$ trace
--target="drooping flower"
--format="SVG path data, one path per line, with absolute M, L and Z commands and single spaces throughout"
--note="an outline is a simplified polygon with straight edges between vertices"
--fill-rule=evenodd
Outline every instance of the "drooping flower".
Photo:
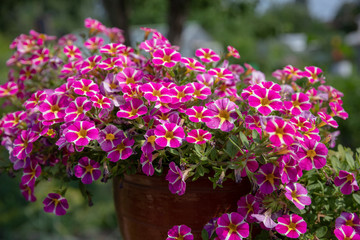
M 186 189 L 186 184 L 183 173 L 182 172 L 180 168 L 173 162 L 172 161 L 169 165 L 169 169 L 167 175 L 166 174 L 166 179 L 169 183 L 169 189 L 172 194 L 175 194 L 182 195 L 185 193 Z
M 94 123 L 89 121 L 77 121 L 72 123 L 72 125 L 68 126 L 65 135 L 66 140 L 70 143 L 73 143 L 78 146 L 84 146 L 88 145 L 91 140 L 96 140 L 98 137 L 98 132 L 99 132 Z
M 98 85 L 91 80 L 89 79 L 82 79 L 78 81 L 75 81 L 72 85 L 72 87 L 75 93 L 79 95 L 82 95 L 90 97 L 100 92 L 99 91 Z
M 177 226 L 173 226 L 168 232 L 168 236 L 166 240 L 193 240 L 194 238 L 192 233 L 191 232 L 191 228 L 185 225 L 175 225 Z
M 275 118 L 267 121 L 265 131 L 269 134 L 269 138 L 271 142 L 274 146 L 288 145 L 288 146 L 292 144 L 294 140 L 295 130 L 292 125 L 293 124 L 284 121 L 283 119 L 279 118 Z
M 260 120 L 260 117 L 255 115 L 247 115 L 245 118 L 246 129 L 247 128 L 252 130 L 256 130 L 259 134 L 261 137 L 262 135 L 262 128 Z
M 300 209 L 304 209 L 306 205 L 310 205 L 311 204 L 311 200 L 309 196 L 307 195 L 308 193 L 305 187 L 298 183 L 291 183 L 287 185 L 286 184 L 285 191 L 286 189 L 285 196 L 286 198 L 295 204 L 296 207 Z
M 353 228 L 349 226 L 344 225 L 334 230 L 334 234 L 337 238 L 339 240 L 360 240 L 360 236 Z
M 120 160 L 124 160 L 128 158 L 132 155 L 133 151 L 132 147 L 135 141 L 133 140 L 135 139 L 123 138 L 119 144 L 109 151 L 107 156 L 112 162 L 116 162 Z
M 65 215 L 67 210 L 69 207 L 68 203 L 66 198 L 62 197 L 60 194 L 54 193 L 49 193 L 47 197 L 45 198 L 43 202 L 44 206 L 44 211 L 49 213 L 53 213 L 59 216 L 61 215 Z
M 217 233 L 219 239 L 222 240 L 240 240 L 249 236 L 249 224 L 244 221 L 244 217 L 240 215 L 240 214 L 236 212 L 231 212 L 233 213 L 226 213 L 219 217 L 217 221 L 218 227 L 217 225 L 216 231 L 216 235 Z
M 261 192 L 265 194 L 269 194 L 276 190 L 280 183 L 280 177 L 278 168 L 273 164 L 272 163 L 268 163 L 266 164 L 261 166 L 259 170 L 255 176 L 257 180 L 257 184 L 259 185 L 260 189 Z
M 237 203 L 238 209 L 237 207 L 237 212 L 246 219 L 247 222 L 250 223 L 254 222 L 256 220 L 250 215 L 254 214 L 258 214 L 260 210 L 260 203 L 256 200 L 254 196 L 250 194 L 247 195 L 240 198 L 240 199 Z
M 35 182 L 38 177 L 40 176 L 41 172 L 41 167 L 35 159 L 30 159 L 32 160 L 28 161 L 24 169 L 23 170 L 23 175 L 21 179 L 21 184 L 25 186 L 35 186 Z
M 189 132 L 188 133 L 186 139 L 187 142 L 192 143 L 199 144 L 203 144 L 210 140 L 212 136 L 211 133 L 205 130 L 201 129 L 194 129 Z
M 159 145 L 161 147 L 169 147 L 176 148 L 181 146 L 182 142 L 185 137 L 185 134 L 183 128 L 179 126 L 174 123 L 164 123 L 164 124 L 156 126 L 154 133 L 156 136 L 155 143 Z
M 100 163 L 90 159 L 87 157 L 83 157 L 79 159 L 78 163 L 74 168 L 74 174 L 76 177 L 81 179 L 82 183 L 87 184 L 91 184 L 92 182 L 97 180 L 101 176 Z
M 220 129 L 223 131 L 227 132 L 231 131 L 234 127 L 234 123 L 237 118 L 237 114 L 235 110 L 238 106 L 227 98 L 223 98 L 215 101 L 207 105 L 207 108 L 213 112 L 213 117 L 211 121 L 207 122 L 206 123 L 207 126 L 212 129 Z
M 154 169 L 152 162 L 153 162 L 153 156 L 151 152 L 143 152 L 140 158 L 140 163 L 142 167 L 142 172 L 148 176 L 152 176 L 153 175 L 155 170 Z
M 34 185 L 25 185 L 21 183 L 20 184 L 20 190 L 24 198 L 28 201 L 32 202 L 36 201 L 36 198 L 34 194 Z
M 119 106 L 119 110 L 117 113 L 117 117 L 121 118 L 134 119 L 135 119 L 142 115 L 146 114 L 148 110 L 144 103 L 141 99 L 138 99 L 134 98 L 129 101 L 125 102 L 125 104 Z
M 213 111 L 209 110 L 202 106 L 193 106 L 193 107 L 186 110 L 186 114 L 189 118 L 190 121 L 195 122 L 208 122 L 212 120 L 213 115 Z
M 214 52 L 213 50 L 206 48 L 200 48 L 195 51 L 195 55 L 200 58 L 201 61 L 208 63 L 212 62 L 216 62 L 220 60 L 220 59 L 219 55 Z
M 336 218 L 335 223 L 335 228 L 341 228 L 341 226 L 346 225 L 344 226 L 349 226 L 355 229 L 356 233 L 360 234 L 360 221 L 358 216 L 356 213 L 342 212 L 338 218 Z
M 301 169 L 306 170 L 310 170 L 314 168 L 319 169 L 325 166 L 326 164 L 326 159 L 328 152 L 328 150 L 326 146 L 322 143 L 315 140 L 309 140 L 305 139 L 301 144 L 297 152 L 297 156 L 299 157 L 299 165 Z
M 298 161 L 293 157 L 291 153 L 281 155 L 278 160 L 279 173 L 281 177 L 281 180 L 283 184 L 287 184 L 291 182 L 296 182 L 301 175 L 302 177 L 302 171 L 300 167 L 298 165 Z
M 340 170 L 339 172 L 339 176 L 337 176 L 334 180 L 334 182 L 335 186 L 340 187 L 341 192 L 345 195 L 348 195 L 355 191 L 359 191 L 359 187 L 354 174 L 343 170 Z
M 305 94 L 300 92 L 292 95 L 291 98 L 292 101 L 285 101 L 284 103 L 284 107 L 291 112 L 291 114 L 295 116 L 299 115 L 304 111 L 306 111 L 310 109 L 312 105 L 311 104 L 309 101 L 309 97 Z
M 161 65 L 170 68 L 176 65 L 176 63 L 181 61 L 181 54 L 175 50 L 170 48 L 165 48 L 161 49 L 157 49 L 153 54 L 153 57 L 152 62 L 157 65 Z
M 304 234 L 307 230 L 307 224 L 303 219 L 303 218 L 295 214 L 290 214 L 292 215 L 284 215 L 276 220 L 279 222 L 275 228 L 277 232 L 289 238 L 297 238 L 301 235 L 299 234 Z
M 276 110 L 280 110 L 282 106 L 281 97 L 279 93 L 270 89 L 264 88 L 261 88 L 253 90 L 252 94 L 248 97 L 248 101 L 250 106 L 255 108 L 262 114 L 266 116 L 270 114 L 271 112 Z

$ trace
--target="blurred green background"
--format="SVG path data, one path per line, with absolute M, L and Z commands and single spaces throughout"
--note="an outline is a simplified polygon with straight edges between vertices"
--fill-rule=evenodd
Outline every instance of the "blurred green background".
M 30 29 L 60 37 L 64 34 L 77 31 L 83 28 L 83 20 L 87 17 L 96 18 L 109 27 L 113 26 L 131 30 L 127 40 L 131 43 L 142 40 L 136 39 L 136 30 L 141 26 L 155 27 L 167 34 L 172 43 L 180 45 L 184 51 L 190 52 L 201 46 L 210 46 L 219 51 L 225 51 L 227 45 L 232 45 L 240 52 L 241 59 L 232 62 L 241 64 L 248 62 L 266 74 L 268 80 L 274 80 L 271 76 L 272 72 L 289 64 L 299 68 L 315 65 L 323 69 L 328 83 L 344 93 L 344 107 L 351 117 L 345 121 L 338 118 L 341 134 L 337 142 L 354 149 L 360 146 L 360 80 L 359 76 L 360 56 L 360 30 L 357 34 L 360 9 L 360 1 L 350 0 L 165 0 L 61 0 L 0 0 L 0 83 L 7 82 L 7 68 L 5 63 L 12 53 L 8 46 L 14 38 L 22 33 L 28 34 Z M 94 206 L 90 207 L 74 185 L 67 194 L 71 208 L 66 216 L 58 217 L 43 212 L 41 203 L 53 183 L 40 184 L 34 192 L 38 199 L 35 203 L 27 203 L 22 197 L 18 189 L 19 177 L 13 179 L 5 173 L 0 173 L 0 239 L 120 239 L 112 199 L 111 183 L 105 184 L 99 182 L 90 187 L 93 194 Z M 0 167 L 7 164 L 7 153 L 1 147 L 0 158 Z

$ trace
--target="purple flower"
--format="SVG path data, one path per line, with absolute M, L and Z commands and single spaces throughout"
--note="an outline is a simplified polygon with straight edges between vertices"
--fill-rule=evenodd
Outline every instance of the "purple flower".
M 67 210 L 69 207 L 68 203 L 66 199 L 60 195 L 56 193 L 49 193 L 47 197 L 45 198 L 43 202 L 44 206 L 44 211 L 49 213 L 53 213 L 59 216 L 61 215 L 65 215 Z
M 33 144 L 33 143 L 40 137 L 30 130 L 22 130 L 21 132 L 14 141 L 14 147 L 12 152 L 13 156 L 17 157 L 19 159 L 24 159 L 32 152 Z
M 246 221 L 250 223 L 254 222 L 256 220 L 250 215 L 254 214 L 258 214 L 259 213 L 260 203 L 256 200 L 254 196 L 250 194 L 247 195 L 241 198 L 237 203 L 238 208 L 237 211 L 237 212 L 245 218 L 246 218 Z
M 154 168 L 152 163 L 153 161 L 153 156 L 151 152 L 143 152 L 140 158 L 140 162 L 142 166 L 142 172 L 148 176 L 152 176 L 154 173 Z
M 102 150 L 105 151 L 110 151 L 110 150 L 115 148 L 118 144 L 120 144 L 125 137 L 124 133 L 114 125 L 107 125 L 106 127 L 99 132 L 99 136 L 98 141 Z
M 124 160 L 131 156 L 133 152 L 132 147 L 135 141 L 133 140 L 135 139 L 123 138 L 119 144 L 109 151 L 107 157 L 111 160 L 109 161 L 116 162 L 120 160 L 120 159 Z
M 339 176 L 337 176 L 334 180 L 334 182 L 335 186 L 340 187 L 341 192 L 345 195 L 349 195 L 350 194 L 354 191 L 358 191 L 359 189 L 359 187 L 354 174 L 343 170 L 340 170 L 339 172 Z
M 214 218 L 213 218 L 207 223 L 206 223 L 203 229 L 205 229 L 206 230 L 208 234 L 208 236 L 209 240 L 215 231 L 217 223 L 218 217 Z
M 360 231 L 360 221 L 358 215 L 355 213 L 342 212 L 340 216 L 335 220 L 335 228 L 340 228 L 344 225 L 349 226 L 355 229 L 355 230 L 359 235 Z
M 166 180 L 169 181 L 169 190 L 174 194 L 182 195 L 185 193 L 186 187 L 186 182 L 185 182 L 183 174 L 180 168 L 173 162 L 172 161 L 169 165 L 169 170 L 166 176 Z
M 74 168 L 74 175 L 79 178 L 81 178 L 82 183 L 86 184 L 90 184 L 94 181 L 95 181 L 101 176 L 100 163 L 97 162 L 88 158 L 89 157 L 82 157 Z
M 231 212 L 233 213 L 226 213 L 222 215 L 222 216 L 218 218 L 217 223 L 218 225 L 216 229 L 216 232 L 220 240 L 240 240 L 249 236 L 249 227 L 248 223 L 244 222 L 244 217 L 240 215 L 240 214 L 236 212 Z
M 314 168 L 319 169 L 325 166 L 326 162 L 326 158 L 328 153 L 328 150 L 326 146 L 322 143 L 315 140 L 311 140 L 305 139 L 304 143 L 303 141 L 301 145 L 301 146 L 298 150 L 297 155 L 299 158 L 299 165 L 301 169 L 306 170 L 310 170 Z
M 280 177 L 279 172 L 277 167 L 271 163 L 264 164 L 266 165 L 261 166 L 259 170 L 255 176 L 257 180 L 257 184 L 259 185 L 260 189 L 261 192 L 265 194 L 269 194 L 276 190 L 278 185 L 280 184 Z
M 166 240 L 193 240 L 194 238 L 192 232 L 191 234 L 191 230 L 188 226 L 184 225 L 177 225 L 173 227 L 168 231 L 168 236 Z
M 21 183 L 20 184 L 20 189 L 23 196 L 26 200 L 32 202 L 36 201 L 36 197 L 34 195 L 34 185 L 25 185 Z
M 41 167 L 35 159 L 31 159 L 26 165 L 24 169 L 23 170 L 23 175 L 21 179 L 21 184 L 24 185 L 30 186 L 34 186 L 35 184 L 36 179 L 40 176 L 41 172 Z

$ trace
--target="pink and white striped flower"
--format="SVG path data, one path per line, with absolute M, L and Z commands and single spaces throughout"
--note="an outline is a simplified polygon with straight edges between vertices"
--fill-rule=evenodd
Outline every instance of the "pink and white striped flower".
M 233 213 L 226 213 L 219 217 L 217 221 L 217 225 L 216 232 L 217 235 L 220 240 L 240 240 L 249 236 L 249 224 L 244 221 L 244 217 L 240 215 L 240 214 L 236 212 L 231 212 Z
M 193 240 L 194 238 L 192 233 L 191 232 L 191 228 L 185 225 L 177 225 L 173 227 L 168 231 L 168 236 L 166 240 Z
M 69 105 L 71 99 L 68 97 L 64 95 L 59 95 L 54 94 L 47 96 L 47 98 L 39 105 L 39 111 L 41 112 L 44 119 L 48 121 L 59 119 L 60 120 L 64 118 L 66 114 L 65 110 Z
M 201 129 L 194 129 L 189 132 L 188 133 L 186 139 L 187 142 L 192 143 L 199 144 L 203 144 L 210 140 L 212 136 L 211 133 L 205 130 Z
M 169 90 L 165 87 L 164 88 L 163 84 L 156 83 L 150 82 L 152 83 L 147 83 L 141 86 L 140 90 L 143 92 L 145 99 L 149 100 L 150 101 L 156 102 L 158 101 L 164 103 L 170 103 L 172 99 L 170 96 Z
M 292 95 L 291 98 L 292 101 L 284 101 L 284 108 L 292 112 L 290 113 L 295 116 L 299 115 L 303 112 L 309 110 L 312 106 L 312 105 L 309 101 L 309 97 L 305 94 L 300 92 Z
M 220 59 L 219 55 L 214 52 L 213 50 L 206 48 L 199 48 L 201 49 L 197 49 L 195 53 L 196 56 L 199 57 L 202 62 L 210 63 L 211 62 L 216 62 L 220 60 Z
M 311 200 L 309 196 L 307 195 L 308 193 L 305 187 L 298 183 L 289 183 L 285 188 L 286 192 L 285 193 L 285 197 L 292 202 L 293 202 L 298 209 L 304 209 L 306 205 L 310 205 L 311 204 Z
M 32 202 L 36 201 L 36 198 L 34 194 L 34 187 L 32 184 L 31 186 L 22 184 L 21 182 L 19 186 L 21 192 L 23 196 L 27 201 Z
M 27 118 L 27 115 L 25 111 L 18 111 L 16 112 L 10 113 L 4 116 L 4 117 L 2 120 L 2 127 L 7 128 L 12 128 L 18 126 L 21 122 Z
M 96 140 L 98 137 L 99 130 L 96 128 L 94 123 L 89 121 L 75 121 L 72 125 L 68 126 L 66 130 L 65 135 L 66 140 L 70 143 L 73 143 L 78 146 L 84 146 L 88 145 L 91 140 Z
M 312 124 L 305 118 L 300 116 L 296 116 L 292 118 L 291 117 L 290 121 L 296 129 L 302 131 L 302 132 L 306 132 L 312 128 Z
M 211 89 L 207 86 L 203 84 L 196 82 L 194 82 L 189 84 L 193 87 L 194 91 L 193 95 L 194 99 L 198 99 L 205 100 L 210 94 L 211 96 Z
M 307 229 L 307 224 L 303 219 L 303 218 L 295 214 L 290 214 L 292 215 L 284 215 L 276 220 L 279 222 L 275 228 L 277 232 L 289 238 L 297 238 L 302 234 L 306 233 Z
M 135 119 L 142 115 L 146 114 L 148 110 L 144 103 L 141 99 L 138 99 L 134 98 L 129 101 L 125 102 L 125 104 L 119 106 L 119 110 L 117 113 L 117 117 L 121 118 L 134 119 Z
M 260 117 L 255 115 L 247 115 L 245 118 L 246 129 L 247 128 L 252 130 L 256 130 L 259 134 L 261 137 L 262 135 L 262 128 L 260 120 Z
M 334 182 L 335 186 L 340 187 L 341 192 L 345 195 L 348 195 L 355 191 L 359 191 L 359 187 L 354 174 L 346 171 L 344 170 L 340 170 L 339 172 L 339 176 L 337 176 L 334 180 Z
M 39 105 L 39 103 L 43 102 L 46 98 L 47 96 L 45 92 L 41 90 L 39 90 L 32 94 L 30 98 L 24 102 L 24 106 L 27 110 L 32 109 L 34 109 L 38 107 Z
M 338 218 L 336 218 L 335 223 L 335 227 L 336 229 L 340 228 L 345 225 L 345 226 L 349 226 L 355 229 L 355 230 L 359 235 L 360 231 L 360 221 L 358 216 L 356 213 L 342 212 Z
M 192 71 L 202 72 L 206 72 L 206 69 L 204 65 L 203 65 L 198 61 L 192 58 L 183 57 L 181 60 L 181 61 L 185 66 L 188 69 Z
M 315 140 L 310 140 L 304 139 L 306 140 L 302 142 L 300 147 L 298 148 L 297 155 L 299 158 L 299 165 L 301 169 L 306 170 L 310 170 L 314 168 L 319 169 L 325 166 L 326 164 L 326 159 L 328 152 L 328 150 L 326 146 L 322 143 Z
M 40 176 L 41 172 L 41 167 L 35 159 L 31 159 L 23 170 L 23 175 L 21 179 L 21 184 L 24 185 L 31 186 L 35 186 L 35 182 L 38 177 Z
M 108 58 L 98 64 L 97 67 L 98 67 L 107 71 L 109 71 L 113 69 L 118 67 L 121 68 L 122 64 L 122 62 L 120 58 L 116 57 L 110 57 L 112 58 Z
M 132 147 L 135 141 L 133 140 L 135 139 L 123 138 L 119 144 L 111 150 L 109 151 L 107 156 L 112 162 L 116 162 L 120 160 L 124 160 L 128 158 L 132 155 L 133 151 Z
M 93 37 L 92 37 L 88 39 L 84 42 L 84 45 L 87 49 L 92 50 L 96 50 L 100 48 L 101 48 L 101 47 L 104 43 L 104 39 L 100 37 L 96 36 L 95 36 Z
M 237 207 L 237 212 L 246 219 L 246 221 L 250 223 L 255 222 L 255 219 L 250 215 L 254 214 L 258 214 L 260 211 L 260 204 L 253 195 L 249 194 L 248 195 L 241 197 L 239 201 L 237 203 L 238 209 Z
M 227 45 L 227 49 L 228 51 L 227 56 L 229 57 L 231 56 L 235 58 L 240 59 L 240 56 L 238 50 L 234 48 L 235 47 L 229 45 L 228 47 Z
M 79 95 L 82 95 L 90 97 L 95 95 L 95 94 L 99 93 L 99 89 L 98 85 L 91 80 L 89 79 L 82 79 L 78 81 L 75 81 L 72 86 L 74 92 Z
M 323 112 L 318 112 L 318 116 L 320 117 L 322 121 L 319 125 L 318 127 L 325 126 L 323 125 L 328 125 L 334 128 L 337 128 L 338 127 L 338 123 L 329 115 Z
M 157 65 L 161 65 L 170 68 L 176 65 L 176 63 L 181 61 L 181 54 L 175 50 L 170 48 L 162 48 L 164 49 L 159 49 L 154 52 L 152 62 Z
M 282 104 L 281 97 L 277 92 L 270 89 L 262 88 L 257 89 L 253 90 L 252 94 L 248 97 L 248 101 L 250 106 L 256 108 L 261 114 L 266 116 L 270 114 L 272 111 L 279 110 L 282 108 Z
M 31 66 L 26 66 L 20 70 L 19 75 L 19 79 L 22 81 L 24 81 L 32 79 L 32 78 L 36 73 L 37 72 L 36 69 Z
M 307 66 L 309 67 L 305 67 L 305 71 L 303 72 L 302 73 L 303 76 L 308 78 L 309 82 L 313 84 L 314 83 L 318 82 L 322 79 L 318 76 L 322 73 L 322 70 L 319 68 L 315 66 Z
M 193 106 L 193 107 L 186 110 L 186 114 L 189 118 L 190 121 L 195 122 L 207 122 L 211 121 L 214 114 L 212 110 L 209 110 L 202 106 Z
M 173 162 L 172 161 L 169 165 L 169 169 L 167 175 L 166 174 L 166 179 L 169 183 L 169 189 L 172 194 L 175 194 L 182 195 L 185 193 L 186 189 L 186 183 L 184 177 L 185 177 L 182 172 L 180 168 Z
M 69 104 L 69 105 L 65 110 L 66 115 L 64 119 L 67 122 L 74 121 L 78 121 L 82 120 L 85 116 L 85 113 L 90 110 L 91 110 L 92 106 L 92 103 L 85 97 L 77 97 L 74 101 Z
M 19 89 L 17 84 L 13 82 L 8 82 L 2 85 L 0 85 L 0 97 L 5 97 L 15 95 L 18 91 Z
M 329 105 L 333 113 L 333 115 L 337 116 L 345 120 L 346 119 L 347 119 L 349 115 L 348 114 L 339 103 L 335 102 L 330 102 Z
M 349 226 L 344 225 L 334 230 L 334 234 L 338 240 L 360 240 L 360 236 L 355 230 L 355 229 Z
M 68 203 L 66 198 L 62 197 L 60 194 L 54 193 L 49 193 L 47 197 L 45 198 L 43 202 L 44 206 L 44 211 L 49 213 L 53 213 L 59 216 L 64 215 L 65 215 L 67 210 L 69 207 Z
M 87 157 L 83 157 L 79 159 L 78 163 L 74 168 L 74 174 L 76 177 L 81 179 L 82 183 L 86 184 L 90 184 L 100 178 L 101 174 L 100 165 L 100 163 L 90 159 Z
M 171 99 L 172 99 L 171 103 L 175 104 L 180 102 L 181 103 L 187 102 L 188 101 L 192 99 L 194 91 L 194 89 L 190 84 L 186 84 L 188 85 L 176 86 L 172 87 L 169 92 L 172 97 Z
M 185 134 L 183 128 L 179 126 L 174 123 L 164 123 L 164 124 L 156 126 L 154 133 L 156 136 L 155 143 L 157 144 L 161 147 L 167 147 L 176 148 L 181 146 L 182 142 L 185 137 Z
M 292 144 L 294 142 L 295 130 L 291 123 L 285 122 L 283 119 L 279 118 L 274 118 L 267 121 L 265 131 L 269 134 L 269 138 L 271 142 L 274 146 L 288 145 L 288 146 Z
M 73 45 L 68 45 L 64 47 L 63 51 L 66 56 L 72 61 L 76 59 L 82 59 L 82 54 L 79 48 Z
M 126 48 L 126 46 L 122 44 L 118 43 L 110 43 L 105 45 L 100 48 L 100 53 L 104 53 L 109 55 L 113 57 L 120 53 L 120 50 Z
M 115 148 L 116 146 L 120 144 L 125 137 L 124 132 L 119 129 L 115 126 L 110 124 L 111 125 L 108 125 L 103 129 L 99 132 L 98 142 L 100 146 L 103 151 L 110 151 L 110 150 Z
M 140 163 L 142 167 L 142 172 L 148 176 L 152 176 L 154 174 L 155 170 L 152 163 L 153 161 L 153 156 L 151 152 L 143 152 L 140 158 Z
M 211 75 L 207 73 L 203 73 L 205 74 L 198 74 L 196 77 L 197 81 L 202 84 L 208 87 L 213 85 L 214 83 L 214 77 Z
M 288 66 L 284 67 L 283 72 L 284 73 L 286 74 L 286 78 L 291 79 L 293 81 L 297 81 L 295 80 L 299 79 L 303 77 L 303 72 L 300 70 L 296 68 L 291 65 L 286 65 Z
M 261 166 L 257 173 L 255 176 L 257 180 L 257 184 L 259 185 L 260 189 L 261 192 L 265 194 L 269 194 L 276 190 L 278 188 L 276 187 L 280 185 L 280 177 L 278 168 L 273 164 L 272 163 L 268 163 L 266 164 Z
M 39 65 L 48 62 L 50 58 L 49 57 L 49 49 L 45 48 L 41 48 L 43 49 L 36 50 L 34 54 L 30 57 L 32 64 L 37 65 Z
M 80 69 L 81 74 L 85 74 L 89 72 L 97 67 L 99 62 L 101 61 L 102 57 L 99 55 L 95 55 L 88 58 L 82 62 Z
M 128 86 L 131 84 L 136 84 L 140 83 L 143 77 L 143 72 L 140 70 L 139 70 L 132 68 L 126 67 L 121 72 L 117 74 L 116 78 L 118 81 L 120 86 L 123 87 L 127 85 Z
M 148 129 L 144 136 L 145 137 L 145 141 L 141 148 L 141 150 L 145 153 L 151 153 L 155 150 L 157 150 L 163 148 L 159 146 L 155 141 L 157 137 L 154 132 L 156 130 L 152 129 Z
M 238 106 L 227 98 L 221 98 L 223 99 L 219 99 L 214 102 L 207 104 L 207 108 L 213 112 L 213 117 L 211 121 L 207 122 L 206 123 L 207 126 L 212 129 L 220 129 L 223 131 L 227 132 L 231 131 L 234 127 L 234 123 L 238 116 L 235 110 Z
M 112 101 L 108 98 L 101 94 L 96 94 L 92 96 L 91 97 L 90 99 L 93 104 L 94 107 L 101 109 L 106 109 L 111 108 L 112 104 Z
M 216 82 L 220 80 L 224 80 L 233 79 L 233 73 L 229 70 L 226 68 L 213 68 L 209 70 L 208 73 L 209 74 L 216 77 L 215 79 L 215 83 Z

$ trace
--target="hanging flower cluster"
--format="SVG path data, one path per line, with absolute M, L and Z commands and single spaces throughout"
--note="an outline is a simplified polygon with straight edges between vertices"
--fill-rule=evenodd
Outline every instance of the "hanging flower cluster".
M 276 235 L 297 238 L 307 232 L 307 224 L 301 214 L 312 202 L 303 176 L 312 172 L 333 169 L 336 176 L 334 182 L 344 195 L 359 190 L 355 171 L 334 170 L 328 159 L 328 148 L 333 135 L 330 129 L 339 127 L 334 116 L 345 119 L 349 116 L 342 107 L 342 93 L 336 89 L 327 85 L 321 69 L 311 65 L 301 70 L 289 65 L 274 72 L 272 80 L 248 64 L 230 64 L 228 58 L 233 57 L 239 59 L 240 55 L 234 47 L 228 46 L 228 52 L 221 55 L 208 48 L 197 49 L 194 57 L 185 57 L 157 30 L 143 28 L 146 38 L 135 48 L 125 46 L 122 31 L 116 28 L 108 28 L 98 21 L 90 18 L 85 20 L 85 26 L 88 30 L 87 38 L 81 39 L 72 34 L 65 35 L 56 42 L 54 37 L 32 31 L 27 35 L 23 34 L 16 38 L 10 47 L 16 51 L 6 64 L 10 69 L 8 82 L 0 86 L 0 96 L 6 99 L 6 104 L 14 104 L 20 110 L 3 115 L 0 122 L 1 143 L 8 150 L 10 157 L 9 168 L 23 174 L 20 185 L 21 192 L 28 201 L 35 201 L 35 185 L 43 179 L 77 180 L 82 184 L 91 184 L 103 175 L 102 182 L 110 177 L 138 170 L 151 177 L 156 172 L 167 171 L 166 177 L 171 192 L 180 195 L 186 193 L 186 182 L 189 177 L 198 178 L 204 176 L 204 171 L 196 171 L 200 167 L 215 171 L 212 180 L 216 186 L 231 177 L 237 181 L 247 176 L 253 185 L 252 192 L 238 200 L 238 212 L 224 213 L 206 226 L 210 239 L 241 239 L 249 237 L 250 225 L 256 224 Z M 335 236 L 339 239 L 358 239 L 359 221 L 355 213 L 344 214 L 336 224 Z M 58 189 L 44 200 L 44 211 L 64 215 L 69 207 L 63 189 Z M 190 228 L 180 224 L 169 230 L 168 239 L 193 239 Z

